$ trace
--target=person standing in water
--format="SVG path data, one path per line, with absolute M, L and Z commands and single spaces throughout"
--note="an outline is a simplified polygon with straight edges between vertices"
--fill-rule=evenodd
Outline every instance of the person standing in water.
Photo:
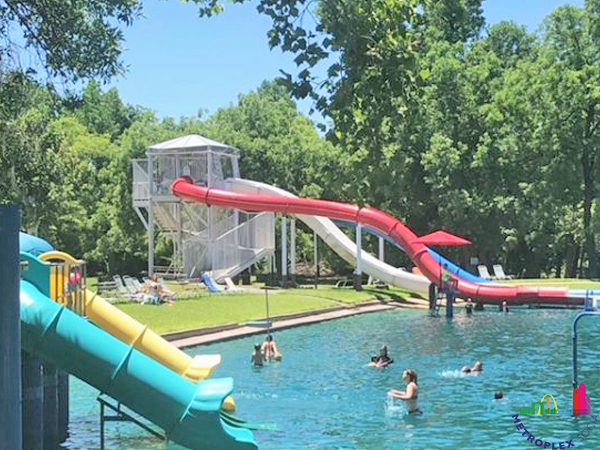
M 254 366 L 258 366 L 259 367 L 263 366 L 265 359 L 265 357 L 261 349 L 261 345 L 258 343 L 254 344 L 254 349 L 251 355 L 251 362 Z
M 388 396 L 400 399 L 406 402 L 407 408 L 407 412 L 411 414 L 421 414 L 423 413 L 417 402 L 418 396 L 418 379 L 416 371 L 413 369 L 405 369 L 402 374 L 402 378 L 406 383 L 406 391 L 401 391 L 392 389 L 388 392 Z
M 265 339 L 263 343 L 261 348 L 262 352 L 267 360 L 275 359 L 280 360 L 282 356 L 278 349 L 278 347 L 271 334 L 268 334 Z
M 473 304 L 470 298 L 468 298 L 466 303 L 465 306 L 466 314 L 468 315 L 472 315 L 473 311 Z

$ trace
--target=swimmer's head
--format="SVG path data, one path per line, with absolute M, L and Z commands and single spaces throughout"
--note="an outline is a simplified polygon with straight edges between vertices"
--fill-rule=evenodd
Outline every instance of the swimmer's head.
M 255 351 L 256 350 L 260 350 L 261 349 L 261 345 L 258 343 L 257 342 L 254 346 Z
M 269 342 L 273 340 L 272 336 L 269 334 L 268 334 L 266 338 L 266 341 L 270 341 Z
M 402 374 L 402 379 L 408 383 L 408 382 L 412 382 L 417 383 L 417 374 L 415 370 L 413 369 L 405 369 Z
M 494 397 L 496 399 L 502 399 L 503 397 L 503 392 L 499 390 L 500 391 L 496 391 Z

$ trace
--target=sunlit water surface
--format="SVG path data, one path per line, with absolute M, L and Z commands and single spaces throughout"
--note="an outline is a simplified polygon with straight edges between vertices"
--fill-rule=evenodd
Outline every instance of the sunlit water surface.
M 490 310 L 467 317 L 459 314 L 451 323 L 442 318 L 429 318 L 425 312 L 400 310 L 362 315 L 278 332 L 274 335 L 284 356 L 283 361 L 271 363 L 260 369 L 252 368 L 249 363 L 252 346 L 263 337 L 257 336 L 190 349 L 188 353 L 221 353 L 223 361 L 213 376 L 234 376 L 237 416 L 249 421 L 275 423 L 278 431 L 255 431 L 260 450 L 379 450 L 449 448 L 482 449 L 489 448 L 512 449 L 538 448 L 517 431 L 511 416 L 549 393 L 557 400 L 559 416 L 520 416 L 527 430 L 540 439 L 556 443 L 572 439 L 577 448 L 600 449 L 600 424 L 583 443 L 576 437 L 591 419 L 585 416 L 574 417 L 567 412 L 572 396 L 571 327 L 576 311 L 515 309 L 506 315 Z M 65 447 L 70 449 L 99 448 L 99 408 L 95 400 L 98 391 L 71 377 L 71 436 Z M 592 402 L 592 411 L 600 412 L 600 318 L 585 318 L 580 323 L 579 356 L 580 364 L 579 381 L 585 383 Z M 130 424 L 107 423 L 106 448 L 118 450 L 149 449 L 181 449 L 177 445 L 161 443 Z M 419 402 L 425 413 L 421 416 L 406 415 L 401 401 L 388 399 L 386 393 L 391 388 L 404 389 L 401 373 L 405 367 L 415 368 L 419 375 Z M 381 343 L 386 343 L 395 363 L 384 369 L 367 367 L 370 355 L 376 354 Z M 478 358 L 484 362 L 484 373 L 477 375 L 464 375 L 459 372 L 460 367 L 474 363 Z M 497 389 L 505 392 L 504 400 L 493 400 Z

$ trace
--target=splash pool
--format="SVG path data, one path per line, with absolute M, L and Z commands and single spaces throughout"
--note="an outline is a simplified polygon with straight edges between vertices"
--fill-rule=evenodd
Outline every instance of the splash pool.
M 509 449 L 538 448 L 517 430 L 511 416 L 548 394 L 555 396 L 559 411 L 559 416 L 520 416 L 526 429 L 539 439 L 556 443 L 569 440 L 578 448 L 600 449 L 600 423 L 583 443 L 576 437 L 589 421 L 587 416 L 574 417 L 565 411 L 571 400 L 571 324 L 576 311 L 514 309 L 506 315 L 490 310 L 469 317 L 458 315 L 453 322 L 427 316 L 425 312 L 399 310 L 358 316 L 277 332 L 275 337 L 284 356 L 282 363 L 272 363 L 255 370 L 249 364 L 252 345 L 261 338 L 252 337 L 189 349 L 190 354 L 219 352 L 224 360 L 213 376 L 234 376 L 236 384 L 235 393 L 239 416 L 247 420 L 276 423 L 278 431 L 255 431 L 260 450 L 376 450 L 454 448 L 476 449 L 495 448 Z M 72 380 L 71 436 L 65 447 L 71 449 L 98 448 L 98 406 L 94 400 L 97 392 L 77 380 Z M 600 319 L 584 318 L 579 325 L 579 381 L 586 384 L 593 412 L 600 412 Z M 107 428 L 107 449 L 181 449 L 156 441 L 131 425 L 110 423 Z M 390 401 L 385 394 L 391 388 L 403 388 L 401 373 L 404 367 L 414 367 L 419 373 L 419 402 L 425 413 L 419 417 L 407 416 L 400 401 Z M 384 369 L 366 367 L 370 355 L 375 354 L 382 343 L 387 343 L 395 363 Z M 484 361 L 484 373 L 475 376 L 460 374 L 458 368 L 472 363 L 477 359 Z M 494 400 L 495 390 L 503 390 L 504 400 Z

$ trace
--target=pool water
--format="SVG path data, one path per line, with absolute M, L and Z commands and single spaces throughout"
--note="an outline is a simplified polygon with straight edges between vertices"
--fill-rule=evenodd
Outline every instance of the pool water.
M 566 411 L 572 400 L 571 327 L 576 311 L 524 309 L 514 308 L 506 315 L 491 309 L 470 317 L 459 315 L 450 323 L 444 318 L 431 318 L 423 311 L 398 310 L 363 315 L 277 332 L 274 336 L 284 356 L 282 362 L 273 362 L 258 370 L 250 365 L 252 346 L 263 338 L 258 336 L 193 348 L 188 353 L 221 353 L 223 361 L 213 376 L 234 376 L 237 416 L 249 421 L 275 423 L 278 431 L 255 431 L 260 450 L 376 450 L 454 448 L 477 449 L 493 448 L 514 449 L 538 448 L 517 430 L 511 416 L 550 393 L 557 401 L 559 414 L 547 416 L 518 415 L 526 429 L 543 441 L 558 443 L 572 439 L 577 448 L 600 449 L 600 423 L 583 443 L 576 437 L 590 420 L 590 416 L 574 417 Z M 68 449 L 98 448 L 98 406 L 94 400 L 97 392 L 77 380 L 72 380 L 71 437 L 66 445 Z M 586 384 L 593 411 L 600 413 L 600 319 L 584 318 L 579 325 L 579 382 Z M 122 450 L 139 449 L 178 449 L 182 447 L 161 443 L 129 424 L 108 423 L 106 448 Z M 424 412 L 422 416 L 406 415 L 402 401 L 389 399 L 386 394 L 390 388 L 405 389 L 400 374 L 407 367 L 415 368 L 419 376 L 419 403 Z M 382 343 L 386 343 L 395 363 L 384 369 L 367 367 L 370 356 L 376 354 Z M 484 372 L 476 375 L 460 374 L 460 367 L 473 364 L 478 358 L 484 362 Z M 496 390 L 504 391 L 504 400 L 493 400 Z

